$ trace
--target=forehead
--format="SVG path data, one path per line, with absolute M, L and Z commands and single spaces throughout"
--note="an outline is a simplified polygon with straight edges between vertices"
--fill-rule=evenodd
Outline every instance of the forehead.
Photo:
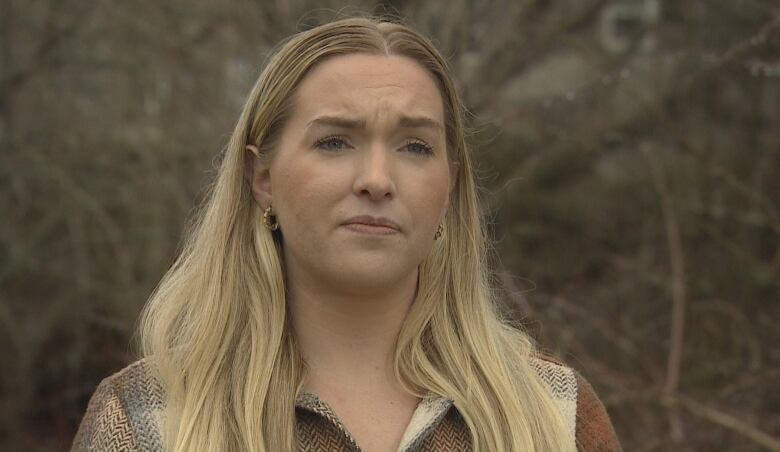
M 435 79 L 425 68 L 411 58 L 394 55 L 390 56 L 357 53 L 328 58 L 316 66 L 305 76 L 295 93 L 293 101 L 294 107 L 293 116 L 304 117 L 312 117 L 321 114 L 341 114 L 351 116 L 361 116 L 363 120 L 371 117 L 403 115 L 412 116 L 427 116 L 443 125 L 443 102 Z

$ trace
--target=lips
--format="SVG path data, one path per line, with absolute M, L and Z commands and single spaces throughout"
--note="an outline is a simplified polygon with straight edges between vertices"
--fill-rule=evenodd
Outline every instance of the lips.
M 378 231 L 383 230 L 387 232 L 400 232 L 401 228 L 398 224 L 387 218 L 383 217 L 376 217 L 364 215 L 362 216 L 354 216 L 341 224 L 345 226 L 353 226 L 362 230 L 376 230 Z

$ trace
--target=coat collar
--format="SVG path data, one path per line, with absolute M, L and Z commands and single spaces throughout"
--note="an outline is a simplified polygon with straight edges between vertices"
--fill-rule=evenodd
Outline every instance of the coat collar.
M 451 399 L 431 394 L 419 402 L 403 435 L 397 451 L 401 452 L 407 452 L 412 450 L 417 446 L 431 433 L 446 414 L 453 404 Z M 295 404 L 296 408 L 317 414 L 333 425 L 338 431 L 344 435 L 347 442 L 355 451 L 361 450 L 356 441 L 329 405 L 315 394 L 304 390 L 296 398 Z

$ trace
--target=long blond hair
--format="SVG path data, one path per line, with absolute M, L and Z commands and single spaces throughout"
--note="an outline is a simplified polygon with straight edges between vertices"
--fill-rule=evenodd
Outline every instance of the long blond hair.
M 246 179 L 245 145 L 257 144 L 266 157 L 270 153 L 287 116 L 295 87 L 314 65 L 331 56 L 358 52 L 404 56 L 414 59 L 435 77 L 444 102 L 449 159 L 457 163 L 458 175 L 445 220 L 445 234 L 434 245 L 420 266 L 418 293 L 399 334 L 394 355 L 394 375 L 408 392 L 420 396 L 431 393 L 451 398 L 469 428 L 475 451 L 574 451 L 573 439 L 553 398 L 529 364 L 535 350 L 527 335 L 499 318 L 488 281 L 485 238 L 463 125 L 464 111 L 443 58 L 428 40 L 403 25 L 366 18 L 350 18 L 323 25 L 295 35 L 278 48 L 255 84 L 227 146 L 216 181 L 185 242 L 182 252 L 152 295 L 143 312 L 140 325 L 141 353 L 153 363 L 167 393 L 165 443 L 170 451 L 291 451 L 296 449 L 294 400 L 302 385 L 305 368 L 290 327 L 280 238 L 262 226 L 261 209 L 252 197 Z

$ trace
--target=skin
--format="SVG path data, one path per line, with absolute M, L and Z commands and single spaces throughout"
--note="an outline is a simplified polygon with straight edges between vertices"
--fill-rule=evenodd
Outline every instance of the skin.
M 436 228 L 443 221 L 454 182 L 453 166 L 447 159 L 443 102 L 434 78 L 420 65 L 407 57 L 357 54 L 332 57 L 315 67 L 303 80 L 294 94 L 293 108 L 269 160 L 259 160 L 255 146 L 248 146 L 248 160 L 252 167 L 251 185 L 254 198 L 263 209 L 272 202 L 282 232 L 292 323 L 309 371 L 305 387 L 328 402 L 365 450 L 394 450 L 418 400 L 404 393 L 392 375 L 392 353 L 395 340 L 416 292 L 419 265 L 433 245 Z M 389 219 L 393 226 L 374 226 L 355 216 Z

